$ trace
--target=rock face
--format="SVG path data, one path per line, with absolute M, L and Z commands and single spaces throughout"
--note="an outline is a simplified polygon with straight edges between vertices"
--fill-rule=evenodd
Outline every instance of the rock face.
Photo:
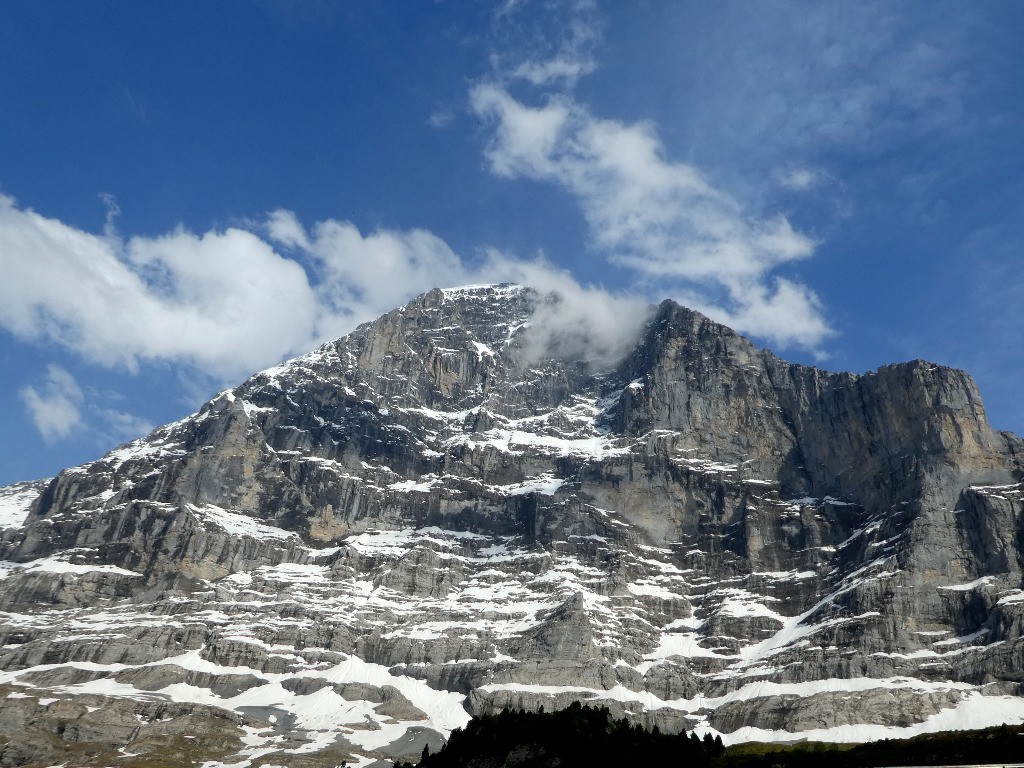
M 89 755 L 107 765 L 164 746 L 182 759 L 299 766 L 413 757 L 482 711 L 597 701 L 650 725 L 721 733 L 727 742 L 755 738 L 857 740 L 1024 719 L 1024 542 L 1024 440 L 989 429 L 976 385 L 962 372 L 914 360 L 859 376 L 790 364 L 697 313 L 667 301 L 655 310 L 631 353 L 613 370 L 592 370 L 585 361 L 523 360 L 524 338 L 540 295 L 513 285 L 431 292 L 336 341 L 218 395 L 194 415 L 47 482 L 0 489 L 0 753 L 0 765 L 53 764 Z

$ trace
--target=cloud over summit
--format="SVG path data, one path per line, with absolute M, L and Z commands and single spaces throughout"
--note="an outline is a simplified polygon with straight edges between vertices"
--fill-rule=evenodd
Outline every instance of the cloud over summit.
M 497 82 L 479 83 L 471 92 L 471 108 L 494 130 L 486 152 L 491 171 L 509 179 L 523 178 L 557 184 L 575 199 L 586 221 L 596 250 L 603 257 L 625 269 L 635 285 L 666 291 L 741 331 L 766 338 L 782 346 L 818 347 L 831 332 L 817 298 L 807 286 L 771 275 L 773 268 L 811 256 L 816 244 L 781 215 L 762 218 L 746 212 L 738 202 L 706 181 L 696 167 L 668 160 L 653 126 L 642 122 L 630 124 L 597 117 L 567 94 L 551 95 L 536 107 L 519 100 Z
M 197 234 L 180 227 L 160 236 L 121 238 L 109 221 L 102 234 L 93 234 L 19 206 L 11 197 L 0 196 L 0 266 L 8 277 L 0 285 L 0 326 L 22 339 L 56 344 L 97 365 L 134 370 L 142 363 L 160 361 L 185 366 L 217 383 L 228 383 L 332 339 L 434 287 L 487 282 L 518 282 L 564 297 L 558 313 L 548 309 L 547 337 L 537 337 L 535 353 L 552 344 L 556 318 L 569 317 L 566 328 L 589 317 L 590 339 L 562 343 L 562 350 L 603 361 L 621 347 L 623 312 L 640 320 L 643 301 L 612 296 L 598 288 L 583 288 L 574 277 L 541 259 L 521 260 L 492 249 L 473 261 L 461 258 L 440 238 L 427 230 L 378 230 L 365 235 L 351 222 L 329 219 L 306 227 L 292 211 L 275 210 L 250 230 L 234 228 Z M 22 396 L 38 415 L 48 402 L 50 413 L 81 402 L 52 370 L 47 388 Z M 63 409 L 64 417 L 42 430 L 55 438 L 66 434 L 75 424 L 71 407 Z
M 425 228 L 361 230 L 355 222 L 328 217 L 312 222 L 282 207 L 241 225 L 198 232 L 182 225 L 156 236 L 137 236 L 117 230 L 118 202 L 104 197 L 108 213 L 102 232 L 90 232 L 22 206 L 0 193 L 0 326 L 23 341 L 57 345 L 85 361 L 105 368 L 132 371 L 151 363 L 167 364 L 209 384 L 223 385 L 334 338 L 434 287 L 509 281 L 529 285 L 556 299 L 542 301 L 525 343 L 528 357 L 581 357 L 605 366 L 614 363 L 631 345 L 650 305 L 668 297 L 775 345 L 817 351 L 832 332 L 816 293 L 792 274 L 792 266 L 813 255 L 817 244 L 781 214 L 751 211 L 692 164 L 673 159 L 652 121 L 607 119 L 576 95 L 581 79 L 599 73 L 604 17 L 592 0 L 506 3 L 495 15 L 489 74 L 470 83 L 468 110 L 484 128 L 483 153 L 490 182 L 547 184 L 575 205 L 585 223 L 596 274 L 615 276 L 615 291 L 597 285 L 584 265 L 572 274 L 556 265 L 566 259 L 498 251 L 483 239 L 472 253 L 459 253 L 444 238 Z M 55 440 L 72 432 L 91 409 L 60 374 L 50 370 L 45 383 L 24 389 L 20 398 L 42 433 Z M 797 166 L 781 183 L 797 190 L 813 185 L 812 171 Z M 117 423 L 109 408 L 110 429 L 126 435 L 146 422 L 127 415 Z

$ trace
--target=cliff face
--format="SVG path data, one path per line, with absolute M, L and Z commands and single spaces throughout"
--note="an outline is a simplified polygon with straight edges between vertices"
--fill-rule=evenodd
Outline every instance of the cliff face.
M 523 361 L 523 339 L 540 296 L 512 285 L 431 292 L 345 337 L 222 393 L 193 416 L 42 484 L 1 490 L 0 684 L 10 691 L 0 714 L 0 763 L 59 762 L 69 754 L 141 753 L 178 738 L 174 723 L 205 722 L 217 735 L 201 759 L 298 764 L 415 755 L 478 712 L 595 700 L 665 729 L 715 730 L 729 740 L 802 737 L 853 740 L 1022 719 L 1024 442 L 988 427 L 977 388 L 966 373 L 914 360 L 858 377 L 789 364 L 701 315 L 667 301 L 657 308 L 629 356 L 614 370 L 595 371 L 582 361 Z M 142 723 L 131 733 L 94 723 L 97 706 Z

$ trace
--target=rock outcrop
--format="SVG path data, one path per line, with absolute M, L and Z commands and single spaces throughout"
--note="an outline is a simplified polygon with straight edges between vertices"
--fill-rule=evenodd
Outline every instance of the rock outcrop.
M 1024 440 L 989 428 L 977 389 L 968 374 L 917 360 L 858 376 L 790 364 L 700 314 L 667 301 L 655 309 L 630 354 L 612 370 L 596 370 L 583 360 L 525 360 L 523 342 L 540 295 L 517 286 L 487 286 L 429 293 L 309 355 L 260 373 L 210 401 L 198 413 L 45 482 L 0 489 L 0 612 L 0 765 L 52 764 L 85 756 L 109 764 L 159 748 L 189 760 L 300 765 L 413 757 L 479 712 L 598 701 L 651 727 L 719 732 L 728 741 L 759 738 L 854 740 L 1024 719 L 1024 543 Z

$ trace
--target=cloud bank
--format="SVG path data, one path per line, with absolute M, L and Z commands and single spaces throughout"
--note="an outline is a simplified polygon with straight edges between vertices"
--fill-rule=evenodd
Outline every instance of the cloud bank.
M 433 287 L 486 282 L 517 282 L 563 296 L 557 312 L 550 306 L 530 345 L 531 354 L 544 357 L 544 350 L 606 362 L 620 352 L 634 331 L 623 318 L 642 318 L 646 302 L 636 297 L 613 296 L 598 288 L 583 286 L 566 272 L 542 260 L 518 260 L 491 249 L 473 263 L 459 257 L 442 239 L 425 230 L 360 232 L 350 221 L 327 220 L 306 228 L 292 211 L 276 210 L 249 230 L 234 228 L 197 234 L 180 227 L 162 236 L 122 239 L 109 220 L 102 234 L 90 233 L 17 205 L 12 198 L 0 195 L 0 268 L 6 279 L 0 283 L 0 326 L 26 341 L 54 343 L 97 365 L 134 370 L 142 363 L 160 361 L 186 366 L 216 382 L 228 383 L 341 335 Z M 29 387 L 22 396 L 41 432 L 52 439 L 66 436 L 80 421 L 81 392 L 64 369 L 53 368 L 41 389 Z M 568 332 L 582 324 L 591 330 L 586 334 Z M 557 328 L 566 329 L 560 342 L 554 337 Z
M 55 343 L 98 365 L 135 370 L 142 361 L 168 361 L 187 366 L 227 382 L 341 334 L 435 285 L 457 284 L 481 278 L 480 270 L 467 268 L 442 240 L 424 231 L 362 233 L 348 222 L 325 221 L 307 232 L 290 211 L 276 211 L 252 231 L 235 228 L 198 234 L 180 228 L 158 237 L 121 239 L 108 224 L 103 234 L 93 234 L 18 206 L 12 198 L 0 194 L 0 325 L 23 340 Z
M 292 351 L 299 340 L 307 340 L 317 327 L 319 302 L 300 264 L 277 255 L 269 244 L 252 233 L 236 229 L 195 235 L 181 228 L 157 238 L 133 238 L 125 242 L 112 235 L 109 225 L 103 235 L 89 233 L 16 205 L 12 198 L 0 195 L 0 267 L 5 278 L 0 285 L 0 325 L 24 340 L 54 342 L 97 364 L 135 369 L 142 360 L 170 360 L 192 365 L 215 376 L 233 376 L 249 369 L 256 358 L 269 359 Z

